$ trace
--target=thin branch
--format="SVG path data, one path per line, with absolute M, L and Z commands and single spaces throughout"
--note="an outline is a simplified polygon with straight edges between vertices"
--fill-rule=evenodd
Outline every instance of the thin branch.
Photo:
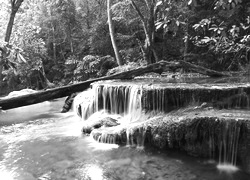
M 133 7 L 136 11 L 140 18 L 143 24 L 143 28 L 147 39 L 149 40 L 150 38 L 148 33 L 147 24 L 147 23 L 139 8 L 137 6 L 133 0 L 131 0 L 131 3 Z
M 19 8 L 20 7 L 24 0 L 17 0 L 15 3 L 16 8 Z
M 144 0 L 148 9 L 149 10 L 150 10 L 150 6 L 149 5 L 148 0 Z
M 10 0 L 11 7 L 13 8 L 15 4 L 15 0 Z
M 142 22 L 145 23 L 145 19 L 140 10 L 137 6 L 133 0 L 131 0 L 131 3 L 133 7 L 134 8 L 141 19 Z

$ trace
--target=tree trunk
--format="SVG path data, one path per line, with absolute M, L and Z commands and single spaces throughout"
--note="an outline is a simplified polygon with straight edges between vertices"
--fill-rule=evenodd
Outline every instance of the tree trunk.
M 186 55 L 188 54 L 189 44 L 189 21 L 188 19 L 185 27 L 185 34 L 184 49 L 183 55 L 184 57 L 184 61 L 186 61 L 186 57 L 188 57 Z
M 119 66 L 123 65 L 123 62 L 121 57 L 119 53 L 119 52 L 115 39 L 114 30 L 114 26 L 112 20 L 111 4 L 111 1 L 113 0 L 107 0 L 107 6 L 108 18 L 109 30 L 112 44 L 116 58 L 117 62 Z
M 13 27 L 15 17 L 16 13 L 13 9 L 12 9 L 10 17 L 7 28 L 5 38 L 5 42 L 9 43 L 11 35 L 11 34 Z M 2 51 L 2 56 L 0 60 L 0 89 L 2 88 L 3 78 L 2 71 L 3 73 L 3 67 L 4 61 L 7 57 L 7 48 L 3 48 L 1 49 Z M 8 44 L 7 45 L 8 47 Z
M 7 28 L 6 32 L 5 41 L 5 42 L 9 42 L 10 40 L 11 34 L 13 27 L 15 17 L 16 13 L 15 11 L 12 11 L 10 17 Z
M 57 64 L 57 60 L 56 51 L 56 43 L 55 34 L 55 30 L 53 24 L 51 23 L 53 27 L 52 26 L 53 40 L 53 59 L 55 64 Z
M 5 37 L 5 42 L 9 43 L 13 27 L 14 23 L 15 16 L 19 8 L 23 2 L 25 0 L 17 0 L 15 1 L 11 0 L 11 11 L 10 18 L 8 23 L 6 32 Z
M 0 60 L 0 89 L 2 89 L 3 77 L 2 73 L 3 69 L 3 64 Z M 0 94 L 1 94 L 1 93 L 0 92 Z
M 230 76 L 230 74 L 223 73 L 215 71 L 199 66 L 189 63 L 182 61 L 180 63 L 176 62 L 172 62 L 160 61 L 160 62 L 136 69 L 124 72 L 119 73 L 112 75 L 99 78 L 93 79 L 76 84 L 66 86 L 47 90 L 34 93 L 17 97 L 14 97 L 6 99 L 0 99 L 0 109 L 6 110 L 8 109 L 20 107 L 42 102 L 57 98 L 64 97 L 71 95 L 72 93 L 79 92 L 83 91 L 89 88 L 90 84 L 94 82 L 103 80 L 122 79 L 131 79 L 137 76 L 143 75 L 143 74 L 151 72 L 161 73 L 167 68 L 185 68 L 194 70 L 194 71 L 214 77 Z
M 9 21 L 7 27 L 5 37 L 5 42 L 7 43 L 7 47 L 10 40 L 11 35 L 14 23 L 15 16 L 19 8 L 24 0 L 18 0 L 14 1 L 12 0 L 10 1 L 11 5 L 11 12 Z M 7 49 L 5 48 L 1 48 L 2 52 L 2 57 L 0 59 L 0 89 L 2 88 L 3 76 L 2 76 L 4 60 L 7 58 Z
M 146 0 L 145 2 L 148 8 L 149 18 L 145 18 L 141 12 L 139 8 L 133 0 L 131 0 L 131 3 L 133 7 L 137 13 L 142 23 L 144 32 L 145 34 L 145 43 L 143 51 L 144 59 L 149 64 L 151 64 L 155 62 L 158 62 L 159 60 L 157 53 L 155 49 L 155 27 L 154 23 L 155 19 L 155 3 L 153 2 L 152 1 L 150 5 Z

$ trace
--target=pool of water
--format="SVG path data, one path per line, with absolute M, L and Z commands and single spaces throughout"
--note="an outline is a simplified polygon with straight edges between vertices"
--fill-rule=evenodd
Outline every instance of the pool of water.
M 14 109 L 0 114 L 0 179 L 7 180 L 11 180 L 15 179 L 20 180 L 163 180 L 168 179 L 175 180 L 226 180 L 224 179 L 241 180 L 250 179 L 250 175 L 240 170 L 233 172 L 220 171 L 216 168 L 217 164 L 215 161 L 201 159 L 188 156 L 178 152 L 162 151 L 152 148 L 146 148 L 142 150 L 131 147 L 120 146 L 109 144 L 103 144 L 95 142 L 90 136 L 86 136 L 81 133 L 82 123 L 76 115 L 72 112 L 64 114 L 59 113 L 63 103 L 63 98 L 55 101 Z

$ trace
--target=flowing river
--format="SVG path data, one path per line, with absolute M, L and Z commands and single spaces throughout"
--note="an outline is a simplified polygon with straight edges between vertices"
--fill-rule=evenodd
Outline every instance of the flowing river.
M 120 146 L 109 144 L 96 143 L 90 136 L 86 136 L 81 133 L 82 121 L 72 112 L 64 114 L 59 113 L 65 99 L 59 99 L 50 102 L 46 102 L 30 106 L 9 110 L 6 112 L 0 112 L 0 179 L 3 180 L 99 180 L 163 180 L 167 179 L 174 180 L 223 180 L 227 179 L 244 180 L 250 179 L 250 175 L 240 170 L 234 171 L 221 171 L 216 168 L 217 164 L 215 161 L 191 157 L 179 152 L 167 151 L 161 151 L 151 148 L 147 148 L 140 150 L 132 147 Z

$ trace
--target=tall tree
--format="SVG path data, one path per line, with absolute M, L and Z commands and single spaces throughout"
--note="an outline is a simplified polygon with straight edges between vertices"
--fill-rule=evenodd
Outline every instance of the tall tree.
M 155 23 L 157 12 L 157 8 L 156 3 L 157 5 L 157 0 L 146 0 L 144 1 L 144 5 L 146 8 L 146 13 L 143 14 L 141 9 L 140 8 L 136 3 L 134 0 L 130 0 L 131 4 L 137 13 L 142 23 L 145 36 L 144 48 L 142 48 L 143 52 L 144 58 L 149 64 L 158 61 L 158 57 L 157 53 L 155 49 Z
M 121 56 L 120 56 L 118 48 L 116 42 L 115 37 L 114 26 L 112 22 L 112 18 L 111 3 L 112 0 L 107 0 L 107 8 L 108 18 L 109 30 L 112 43 L 113 48 L 115 53 L 116 59 L 119 66 L 123 65 L 123 62 Z
M 13 27 L 16 14 L 18 10 L 22 4 L 24 0 L 10 0 L 11 10 L 9 21 L 7 27 L 6 34 L 5 32 L 5 37 L 4 41 L 7 43 L 3 46 L 5 47 L 0 47 L 0 51 L 2 52 L 0 58 L 0 89 L 2 86 L 3 76 L 2 76 L 4 61 L 6 61 L 7 55 L 7 50 L 9 46 L 9 43 Z

